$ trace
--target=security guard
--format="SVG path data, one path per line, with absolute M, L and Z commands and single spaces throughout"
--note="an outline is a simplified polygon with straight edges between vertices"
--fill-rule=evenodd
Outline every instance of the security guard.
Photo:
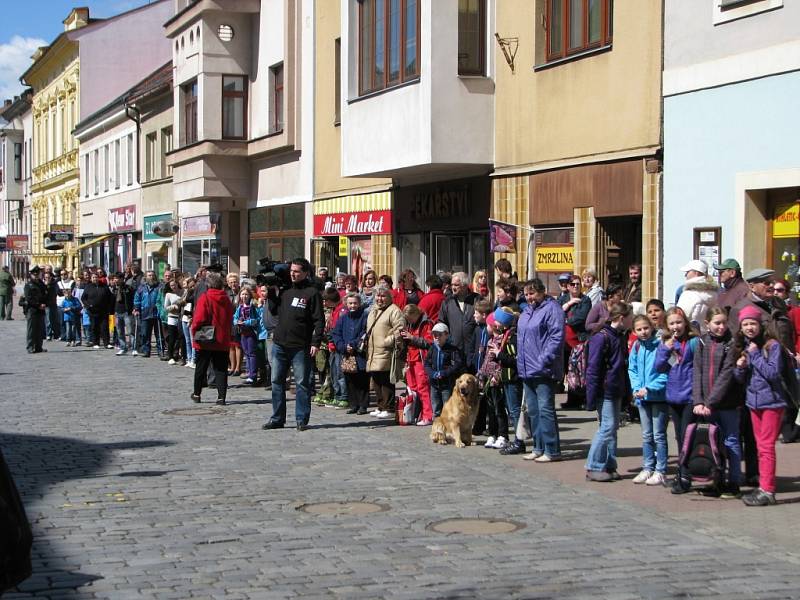
M 29 279 L 24 288 L 25 313 L 27 320 L 27 350 L 28 354 L 47 352 L 42 346 L 44 330 L 44 318 L 46 307 L 46 289 L 44 284 L 40 279 L 40 269 L 37 265 L 29 271 Z

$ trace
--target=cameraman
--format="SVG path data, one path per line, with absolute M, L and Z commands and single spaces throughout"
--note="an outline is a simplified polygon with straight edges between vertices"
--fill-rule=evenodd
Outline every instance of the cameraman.
M 296 426 L 298 431 L 307 430 L 310 414 L 311 385 L 313 374 L 313 359 L 321 343 L 324 326 L 324 318 L 321 299 L 318 289 L 309 278 L 311 266 L 305 258 L 295 258 L 290 264 L 291 287 L 280 290 L 276 287 L 270 287 L 268 293 L 268 307 L 271 314 L 277 316 L 278 322 L 273 334 L 272 362 L 272 395 L 273 415 L 261 428 L 266 430 L 283 428 L 286 420 L 286 386 L 289 366 L 292 366 L 296 383 Z

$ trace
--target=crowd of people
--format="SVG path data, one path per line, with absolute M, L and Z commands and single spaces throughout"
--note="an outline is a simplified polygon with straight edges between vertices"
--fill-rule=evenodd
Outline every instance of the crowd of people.
M 285 266 L 288 272 L 283 284 L 231 273 L 224 277 L 220 265 L 209 265 L 192 274 L 166 269 L 160 281 L 153 271 L 143 273 L 135 261 L 124 272 L 109 274 L 99 268 L 86 269 L 74 280 L 69 271 L 33 267 L 21 301 L 28 320 L 28 353 L 44 352 L 43 340 L 61 340 L 69 346 L 116 349 L 116 355 L 150 357 L 154 346 L 162 361 L 195 369 L 191 400 L 201 402 L 204 389 L 216 389 L 217 404 L 226 404 L 228 377 L 241 377 L 244 384 L 271 387 L 272 415 L 261 428 L 268 430 L 284 428 L 290 369 L 296 389 L 295 419 L 298 432 L 307 429 L 313 404 L 347 409 L 347 413 L 394 419 L 398 383 L 414 408 L 411 419 L 418 427 L 430 426 L 448 401 L 455 379 L 464 372 L 476 375 L 481 393 L 474 435 L 486 435 L 484 446 L 542 464 L 563 459 L 555 401 L 557 392 L 568 392 L 562 408 L 596 410 L 599 423 L 585 462 L 587 481 L 610 482 L 622 479 L 617 471 L 617 433 L 623 415 L 641 423 L 643 464 L 633 483 L 668 486 L 673 494 L 685 493 L 692 488 L 692 473 L 681 458 L 675 478 L 667 481 L 668 423 L 673 422 L 676 453 L 686 452 L 688 427 L 699 420 L 717 425 L 727 459 L 722 480 L 709 492 L 756 506 L 775 504 L 775 445 L 780 435 L 786 443 L 799 438 L 796 421 L 796 353 L 800 352 L 800 308 L 789 303 L 789 284 L 767 269 L 755 269 L 744 276 L 733 258 L 718 264 L 719 283 L 709 277 L 707 263 L 695 260 L 684 266 L 685 280 L 668 310 L 660 299 L 642 300 L 641 266 L 631 265 L 625 278 L 613 273 L 604 288 L 593 270 L 559 275 L 560 292 L 551 295 L 540 278 L 519 282 L 508 259 L 496 262 L 492 286 L 488 272 L 432 274 L 421 285 L 412 269 L 404 269 L 396 286 L 391 277 L 368 270 L 360 278 L 340 273 L 332 280 L 324 267 L 314 273 L 308 261 L 298 257 Z M 742 497 L 742 486 L 754 488 Z

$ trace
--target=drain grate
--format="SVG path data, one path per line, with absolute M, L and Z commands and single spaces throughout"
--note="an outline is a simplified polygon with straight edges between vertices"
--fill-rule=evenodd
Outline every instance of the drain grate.
M 358 515 L 362 515 L 380 512 L 387 512 L 390 506 L 371 502 L 357 501 L 342 501 L 340 502 L 329 502 L 306 504 L 297 507 L 298 510 L 311 514 L 327 516 Z
M 189 407 L 187 408 L 179 408 L 166 410 L 161 414 L 172 416 L 207 416 L 224 415 L 226 410 L 214 407 Z
M 481 535 L 492 535 L 512 533 L 521 529 L 526 528 L 524 524 L 507 520 L 499 519 L 475 518 L 453 518 L 432 523 L 428 525 L 426 529 L 439 533 L 448 534 Z

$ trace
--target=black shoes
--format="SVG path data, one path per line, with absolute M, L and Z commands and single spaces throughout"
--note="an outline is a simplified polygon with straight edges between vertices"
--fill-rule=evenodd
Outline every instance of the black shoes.
M 368 414 L 368 412 L 367 408 L 359 408 L 356 414 L 360 415 L 364 415 Z
M 224 399 L 218 399 L 216 402 L 217 405 L 226 405 L 226 400 Z
M 353 407 L 353 408 L 348 409 L 346 412 L 346 414 L 355 414 L 358 412 L 358 408 Z
M 297 424 L 296 429 L 299 432 L 305 431 L 308 429 L 308 425 L 306 424 Z
M 262 430 L 269 430 L 280 429 L 284 427 L 284 425 L 272 421 L 268 421 L 262 425 Z
M 750 506 L 759 506 L 776 505 L 775 493 L 770 493 L 758 488 L 752 492 L 743 496 L 742 499 L 745 505 Z
M 200 403 L 201 401 L 201 396 L 193 393 L 190 397 L 191 397 L 192 401 L 196 403 Z
M 526 447 L 524 441 L 518 439 L 501 448 L 498 454 L 505 455 L 511 455 L 522 454 L 526 452 Z
M 679 477 L 676 477 L 673 481 L 671 487 L 670 492 L 675 495 L 687 493 L 691 491 L 691 486 L 690 482 L 683 480 Z

